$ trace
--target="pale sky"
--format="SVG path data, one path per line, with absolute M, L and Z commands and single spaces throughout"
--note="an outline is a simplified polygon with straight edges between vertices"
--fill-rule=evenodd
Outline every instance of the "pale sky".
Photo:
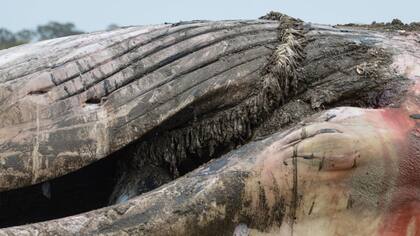
M 208 20 L 229 19 L 255 19 L 271 10 L 275 10 L 306 21 L 331 24 L 355 22 L 356 23 L 365 23 L 390 21 L 394 18 L 398 18 L 405 22 L 420 21 L 420 0 L 293 0 L 156 0 L 40 0 L 1 0 L 0 11 L 0 27 L 5 27 L 13 31 L 17 31 L 26 28 L 34 28 L 40 24 L 44 24 L 49 21 L 72 22 L 80 29 L 86 31 L 92 31 L 104 29 L 111 23 L 121 25 L 134 25 L 155 24 L 167 22 L 176 22 L 183 20 L 204 19 Z

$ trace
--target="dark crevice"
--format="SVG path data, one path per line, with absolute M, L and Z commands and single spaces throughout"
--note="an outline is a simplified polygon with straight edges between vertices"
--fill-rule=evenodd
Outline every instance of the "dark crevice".
M 32 91 L 27 94 L 29 95 L 40 95 L 48 93 L 48 91 L 46 90 L 40 90 L 36 91 Z
M 100 104 L 101 102 L 101 98 L 98 98 L 95 97 L 91 98 L 85 101 L 86 104 Z
M 116 161 L 117 157 L 113 156 L 101 160 L 70 174 L 39 184 L 27 187 L 0 193 L 0 228 L 20 225 L 50 220 L 69 216 L 99 208 L 106 206 L 115 183 Z

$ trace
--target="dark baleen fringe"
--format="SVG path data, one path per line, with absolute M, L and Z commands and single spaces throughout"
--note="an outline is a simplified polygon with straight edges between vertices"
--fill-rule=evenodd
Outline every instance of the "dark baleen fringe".
M 130 146 L 126 152 L 130 160 L 121 161 L 119 170 L 120 176 L 117 182 L 115 190 L 110 199 L 110 203 L 119 202 L 118 198 L 124 195 L 125 200 L 159 186 L 185 173 L 179 170 L 181 164 L 188 160 L 195 164 L 194 168 L 216 156 L 227 152 L 251 139 L 254 131 L 275 109 L 286 102 L 291 95 L 295 93 L 298 85 L 298 74 L 297 69 L 303 58 L 304 39 L 302 21 L 282 14 L 279 18 L 279 43 L 268 63 L 261 72 L 261 83 L 257 93 L 234 107 L 218 112 L 209 118 L 204 118 L 196 122 L 192 122 L 189 126 L 156 133 Z M 162 171 L 158 169 L 164 168 L 167 174 L 162 176 Z

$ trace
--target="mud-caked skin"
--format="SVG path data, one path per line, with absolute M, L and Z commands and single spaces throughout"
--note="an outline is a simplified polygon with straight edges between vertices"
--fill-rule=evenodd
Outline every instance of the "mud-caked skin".
M 281 14 L 271 13 L 264 21 L 200 22 L 141 28 L 123 29 L 111 48 L 92 52 L 85 58 L 82 50 L 77 53 L 82 59 L 64 61 L 61 65 L 47 66 L 41 62 L 21 71 L 18 63 L 5 63 L 2 68 L 10 68 L 0 75 L 0 108 L 14 112 L 0 114 L 4 120 L 0 127 L 0 177 L 0 190 L 14 189 L 54 178 L 77 169 L 114 153 L 123 160 L 124 148 L 136 151 L 128 163 L 133 172 L 125 172 L 123 166 L 110 201 L 117 204 L 72 216 L 49 221 L 0 229 L 0 235 L 297 235 L 420 235 L 420 53 L 417 34 L 399 35 L 348 29 L 342 30 L 322 25 L 308 24 Z M 198 157 L 213 158 L 213 150 L 223 155 L 182 176 L 179 171 L 186 160 L 200 161 Z M 156 175 L 153 185 L 163 185 L 150 191 L 144 190 L 146 179 Z M 85 49 L 82 41 L 61 41 L 66 53 L 78 42 Z M 142 171 L 143 163 L 153 164 L 153 168 Z M 133 40 L 132 44 L 123 45 L 124 40 Z M 5 52 L 3 58 L 15 58 Z M 60 42 L 51 41 L 51 47 Z M 39 51 L 46 48 L 40 43 Z M 80 64 L 86 58 L 87 64 Z

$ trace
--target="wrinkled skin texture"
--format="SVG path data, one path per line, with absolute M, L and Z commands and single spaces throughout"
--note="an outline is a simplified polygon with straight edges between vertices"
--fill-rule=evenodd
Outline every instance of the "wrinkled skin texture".
M 378 109 L 368 109 L 349 107 L 339 107 L 320 112 L 305 119 L 301 122 L 259 141 L 252 142 L 208 163 L 192 172 L 152 191 L 143 194 L 125 202 L 78 215 L 56 220 L 9 228 L 0 230 L 0 235 L 70 235 L 74 234 L 139 235 L 256 235 L 420 235 L 420 229 L 420 181 L 420 130 L 418 115 L 420 111 L 420 74 L 417 47 L 412 44 L 396 43 L 401 39 L 397 36 L 389 40 L 380 35 L 382 47 L 398 51 L 392 59 L 392 66 L 398 73 L 411 81 L 411 85 L 407 93 L 401 94 L 401 104 Z M 355 72 L 363 74 L 366 66 L 357 66 Z M 334 31 L 330 34 L 342 34 L 343 32 Z

